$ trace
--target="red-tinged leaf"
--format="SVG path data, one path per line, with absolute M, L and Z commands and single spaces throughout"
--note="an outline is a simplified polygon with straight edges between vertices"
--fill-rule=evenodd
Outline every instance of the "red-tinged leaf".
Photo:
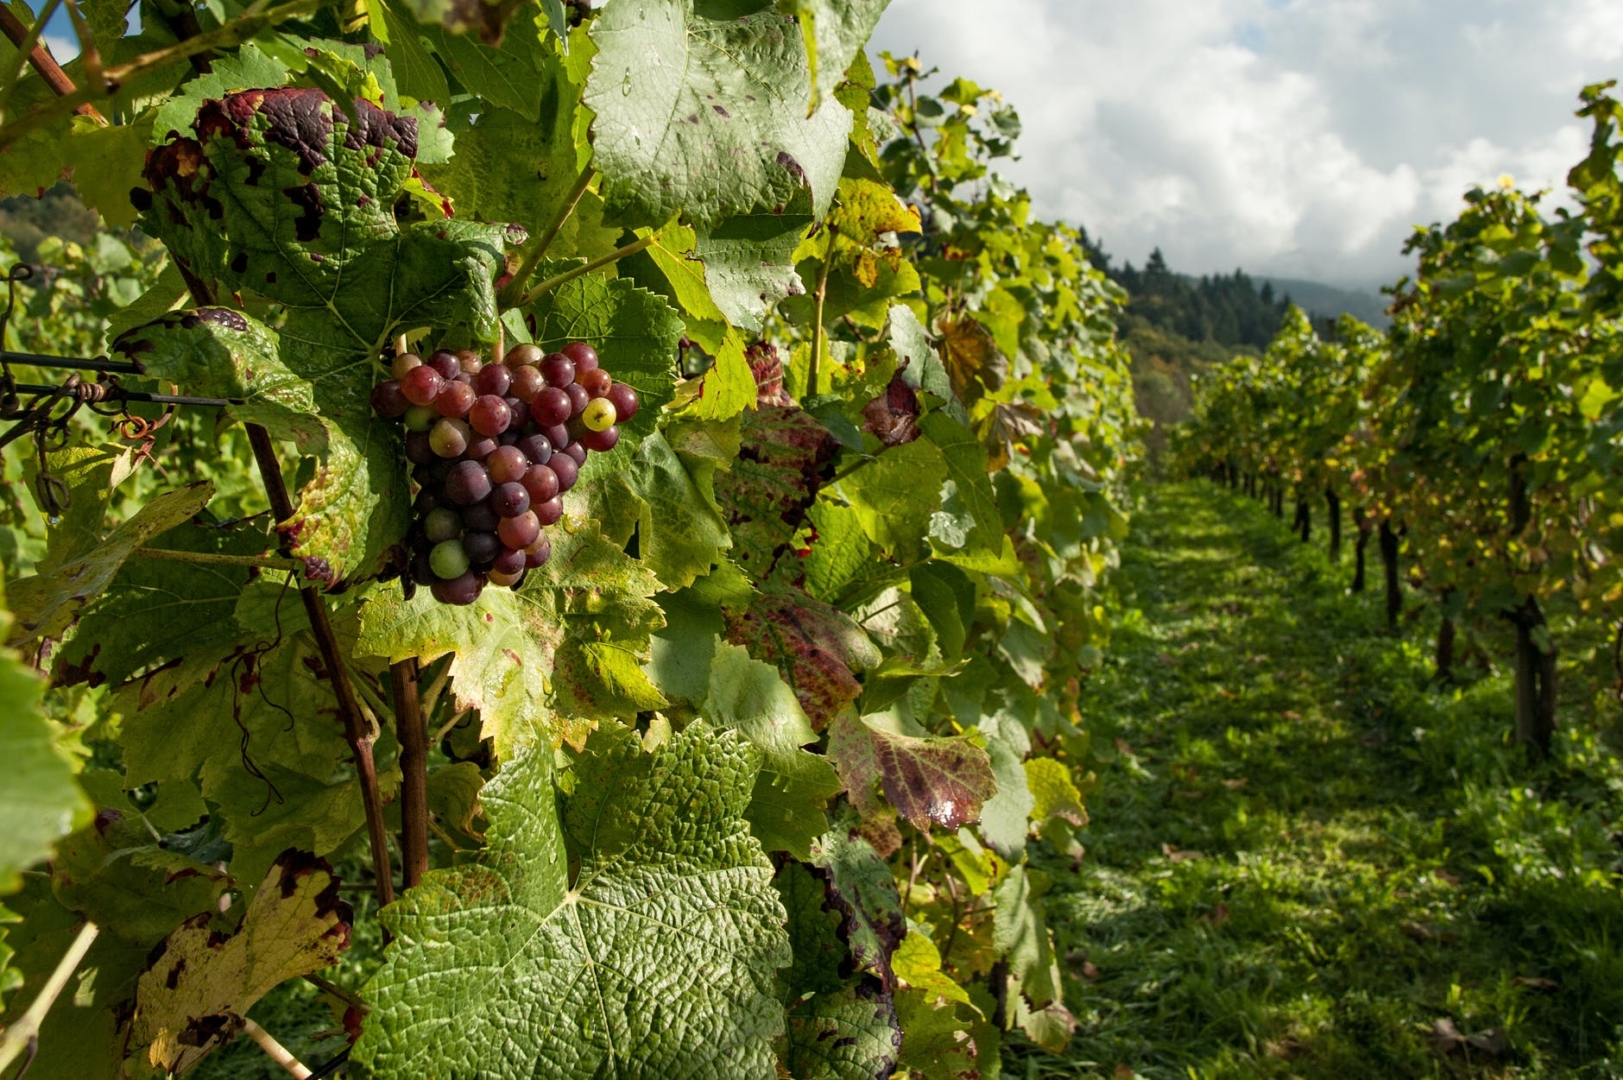
M 917 422 L 920 414 L 920 403 L 916 392 L 898 371 L 883 394 L 875 397 L 863 409 L 864 422 L 863 429 L 874 435 L 887 447 L 893 447 L 916 440 L 920 434 Z
M 880 653 L 859 626 L 843 613 L 794 587 L 772 584 L 753 596 L 748 608 L 723 607 L 729 642 L 745 646 L 753 657 L 776 665 L 814 726 L 819 732 L 861 695 L 862 686 L 854 674 L 880 662 Z
M 829 904 L 842 915 L 841 932 L 847 943 L 854 967 L 877 976 L 887 991 L 894 991 L 897 985 L 890 958 L 908 931 L 900 895 L 887 863 L 857 830 L 855 821 L 839 823 L 812 845 L 811 862 L 821 870 Z
M 761 341 L 750 345 L 745 353 L 758 388 L 757 404 L 762 407 L 787 407 L 795 404 L 784 387 L 785 372 L 780 352 L 775 345 L 769 342 Z
M 796 408 L 772 406 L 743 415 L 740 451 L 730 471 L 716 476 L 715 495 L 733 529 L 735 560 L 757 580 L 764 578 L 788 546 L 822 485 L 824 468 L 838 452 L 838 441 L 812 416 Z
M 890 805 L 920 831 L 927 831 L 934 824 L 950 829 L 978 820 L 983 803 L 998 791 L 987 752 L 965 737 L 913 737 L 882 730 L 851 714 L 839 716 L 831 726 L 829 749 L 854 806 L 866 816 L 881 809 L 874 787 L 877 781 Z

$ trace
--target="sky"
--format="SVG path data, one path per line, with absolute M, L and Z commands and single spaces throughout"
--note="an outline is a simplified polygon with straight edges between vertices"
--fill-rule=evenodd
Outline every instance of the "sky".
M 924 65 L 998 89 L 1022 116 L 1020 159 L 1000 170 L 1031 191 L 1039 214 L 1086 227 L 1116 259 L 1140 264 L 1157 245 L 1174 269 L 1194 273 L 1245 271 L 1364 288 L 1395 280 L 1410 267 L 1401 247 L 1415 225 L 1453 219 L 1468 188 L 1508 175 L 1527 189 L 1561 187 L 1566 171 L 1587 153 L 1589 125 L 1573 116 L 1582 85 L 1623 76 L 1623 0 L 892 0 L 872 42 L 872 53 L 919 54 Z

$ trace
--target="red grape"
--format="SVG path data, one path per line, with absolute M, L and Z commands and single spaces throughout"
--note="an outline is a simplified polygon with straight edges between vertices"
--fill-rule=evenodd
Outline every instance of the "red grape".
M 574 362 L 562 353 L 551 353 L 544 357 L 540 366 L 540 370 L 547 384 L 561 389 L 574 381 L 576 370 Z
M 570 490 L 574 485 L 578 477 L 578 463 L 568 453 L 556 453 L 548 463 L 548 468 L 555 473 L 558 483 L 560 493 Z
M 612 378 L 608 372 L 600 368 L 596 368 L 578 375 L 576 382 L 585 389 L 591 398 L 600 398 L 606 396 L 613 383 Z
M 564 448 L 563 454 L 572 459 L 578 467 L 584 466 L 587 454 L 587 449 L 584 444 L 577 441 L 570 444 Z
M 414 404 L 424 406 L 432 404 L 445 383 L 444 379 L 434 368 L 423 365 L 410 369 L 400 381 L 402 392 L 406 398 Z
M 404 395 L 398 381 L 392 379 L 377 384 L 372 390 L 371 403 L 373 410 L 382 417 L 393 419 L 402 417 L 412 404 Z
M 499 445 L 495 439 L 487 436 L 477 434 L 470 444 L 464 455 L 468 459 L 476 462 L 485 460 Z
M 511 371 L 504 366 L 492 364 L 482 369 L 474 380 L 475 389 L 481 395 L 491 395 L 502 397 L 507 394 L 512 381 Z
M 539 371 L 535 367 L 524 366 L 516 368 L 513 372 L 509 394 L 528 403 L 546 384 Z
M 489 581 L 494 585 L 509 587 L 516 589 L 523 579 L 525 573 L 522 569 L 517 573 L 505 574 L 493 569 L 488 575 Z
M 428 358 L 427 365 L 433 368 L 446 380 L 454 380 L 461 372 L 461 367 L 456 354 L 442 349 L 435 352 Z
M 640 406 L 639 396 L 634 388 L 623 382 L 615 382 L 608 392 L 608 399 L 614 404 L 619 423 L 630 420 L 637 412 Z
M 542 433 L 547 437 L 552 446 L 554 454 L 558 452 L 571 441 L 567 425 L 561 422 L 558 424 L 544 428 Z
M 575 363 L 578 379 L 578 373 L 596 369 L 599 365 L 599 357 L 594 347 L 582 342 L 571 342 L 563 347 L 560 351 Z
M 532 506 L 556 497 L 559 492 L 559 482 L 556 473 L 548 466 L 544 464 L 531 465 L 520 481 L 529 495 Z
M 512 421 L 512 411 L 506 401 L 499 397 L 487 394 L 477 397 L 467 416 L 473 429 L 486 436 L 495 437 L 506 431 Z M 503 370 L 493 366 L 485 369 L 486 371 Z
M 527 510 L 520 515 L 503 519 L 498 526 L 497 534 L 501 541 L 510 547 L 519 548 L 527 547 L 537 539 L 541 528 L 540 521 L 534 512 Z
M 431 592 L 435 599 L 442 603 L 463 606 L 470 605 L 477 600 L 484 586 L 484 579 L 470 571 L 450 581 L 435 580 L 431 586 Z
M 493 509 L 485 502 L 480 502 L 463 510 L 461 516 L 464 525 L 470 530 L 480 532 L 494 532 L 500 519 Z
M 542 526 L 550 526 L 562 518 L 563 510 L 560 497 L 555 496 L 547 500 L 532 505 L 532 511 Z
M 470 384 L 459 380 L 446 383 L 433 404 L 442 416 L 454 418 L 461 418 L 466 416 L 477 395 Z
M 530 422 L 531 417 L 529 406 L 520 398 L 516 396 L 510 396 L 505 399 L 510 411 L 510 427 L 515 430 L 515 437 L 518 433 L 517 429 L 521 429 Z
M 412 431 L 407 434 L 405 440 L 405 451 L 408 461 L 418 465 L 426 465 L 435 459 L 435 455 L 431 446 L 428 433 Z
M 483 360 L 478 353 L 472 350 L 457 350 L 456 355 L 463 373 L 471 376 L 476 375 L 481 371 L 484 365 Z
M 564 389 L 571 402 L 570 416 L 580 415 L 592 398 L 587 390 L 577 382 Z
M 536 541 L 525 549 L 526 559 L 526 568 L 531 569 L 539 568 L 547 562 L 551 554 L 551 546 L 550 539 L 543 532 Z
M 573 403 L 565 390 L 550 386 L 536 393 L 531 403 L 532 417 L 542 428 L 561 424 L 573 414 Z
M 488 472 L 481 463 L 470 461 L 462 461 L 453 466 L 444 483 L 445 494 L 450 501 L 458 505 L 467 506 L 480 502 L 490 494 L 491 484 Z
M 501 446 L 490 454 L 485 463 L 493 482 L 499 484 L 520 480 L 530 464 L 522 449 L 517 446 Z
M 619 430 L 617 426 L 611 426 L 602 431 L 587 430 L 581 437 L 580 444 L 586 450 L 605 453 L 614 449 L 619 440 Z

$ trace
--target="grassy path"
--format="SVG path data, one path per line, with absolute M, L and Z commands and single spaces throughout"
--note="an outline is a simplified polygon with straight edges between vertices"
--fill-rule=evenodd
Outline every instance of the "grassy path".
M 1615 735 L 1616 708 L 1571 724 L 1587 734 L 1563 737 L 1560 766 L 1532 771 L 1504 740 L 1511 708 L 1502 676 L 1489 673 L 1467 688 L 1445 693 L 1428 684 L 1421 624 L 1403 642 L 1384 633 L 1376 596 L 1345 596 L 1350 567 L 1333 568 L 1253 502 L 1203 483 L 1156 488 L 1138 513 L 1122 572 L 1131 616 L 1083 702 L 1097 757 L 1087 856 L 1078 867 L 1052 862 L 1049 909 L 1066 963 L 1078 1035 L 1063 1056 L 1010 1052 L 1005 1076 L 1190 1078 L 1623 1077 L 1623 904 L 1617 836 L 1623 776 L 1604 738 Z

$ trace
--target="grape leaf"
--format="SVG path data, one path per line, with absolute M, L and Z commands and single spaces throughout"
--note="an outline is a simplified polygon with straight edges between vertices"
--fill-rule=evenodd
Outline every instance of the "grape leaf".
M 1056 817 L 1076 827 L 1086 826 L 1088 819 L 1082 793 L 1074 781 L 1071 770 L 1065 763 L 1054 758 L 1038 757 L 1024 762 L 1028 788 L 1035 799 L 1030 818 L 1039 825 L 1051 817 Z
M 591 131 L 596 164 L 603 177 L 602 191 L 612 219 L 656 226 L 679 214 L 701 228 L 741 214 L 789 205 L 800 189 L 809 188 L 816 217 L 826 212 L 843 167 L 852 114 L 830 97 L 814 112 L 808 109 L 810 88 L 804 42 L 792 19 L 769 8 L 730 19 L 691 0 L 610 0 L 595 20 L 590 34 L 598 49 L 583 99 L 596 116 Z
M 706 280 L 713 301 L 734 326 L 753 332 L 759 332 L 769 311 L 781 298 L 804 293 L 805 286 L 795 269 L 794 253 L 802 235 L 812 222 L 809 199 L 800 194 L 783 212 L 761 211 L 728 218 L 707 229 L 696 230 L 695 252 L 704 265 Z
M 808 521 L 814 533 L 810 552 L 803 561 L 806 589 L 814 596 L 828 602 L 835 602 L 847 586 L 863 571 L 872 569 L 875 563 L 870 542 L 861 527 L 856 514 L 848 505 L 829 499 L 822 499 L 813 504 L 808 512 Z
M 54 893 L 61 903 L 118 936 L 145 949 L 151 947 L 191 916 L 214 908 L 229 880 L 225 874 L 181 854 L 162 850 L 136 814 L 102 808 L 89 826 L 79 829 L 61 842 L 51 865 Z
M 988 734 L 984 732 L 997 792 L 983 804 L 981 815 L 982 834 L 990 846 L 1006 860 L 1016 861 L 1024 850 L 1035 799 L 1028 787 L 1022 760 L 1024 751 L 1000 734 Z M 1030 748 L 1023 729 L 1019 733 L 1021 745 Z
M 353 912 L 339 897 L 338 882 L 325 862 L 293 850 L 279 857 L 254 895 L 238 929 L 227 937 L 211 926 L 215 915 L 205 912 L 188 920 L 155 949 L 149 965 L 137 982 L 136 1010 L 129 1034 L 128 1049 L 138 1065 L 150 1066 L 158 1075 L 186 1072 L 241 1030 L 247 1013 L 260 998 L 281 982 L 332 966 L 348 946 Z
M 858 520 L 867 536 L 888 554 L 911 561 L 911 557 L 929 531 L 931 516 L 942 506 L 942 486 L 949 473 L 942 454 L 931 442 L 920 440 L 884 451 L 840 481 L 837 489 L 858 514 Z
M 52 844 L 88 819 L 91 809 L 74 778 L 71 763 L 58 746 L 56 728 L 40 709 L 45 683 L 9 650 L 0 650 L 0 754 L 7 763 L 7 781 L 0 797 L 0 896 L 13 892 L 22 884 L 19 872 L 50 856 Z M 0 604 L 0 632 L 6 629 L 11 617 Z
M 364 990 L 373 1006 L 353 1056 L 381 1080 L 421 1076 L 513 1078 L 545 1075 L 574 1080 L 613 1076 L 722 1078 L 774 1076 L 771 1040 L 783 1030 L 782 1009 L 771 994 L 776 970 L 789 962 L 782 905 L 771 885 L 771 868 L 742 818 L 754 783 L 755 753 L 739 738 L 695 722 L 653 753 L 643 753 L 632 731 L 617 726 L 595 735 L 578 761 L 574 796 L 555 797 L 549 749 L 544 745 L 512 758 L 483 792 L 491 843 L 477 862 L 434 872 L 382 916 L 395 939 L 379 972 Z
M 161 140 L 166 140 L 172 135 L 196 135 L 194 124 L 198 111 L 207 99 L 223 97 L 230 92 L 256 88 L 280 87 L 286 80 L 289 68 L 280 60 L 267 54 L 251 41 L 230 54 L 217 56 L 211 60 L 210 70 L 189 80 L 182 89 L 158 106 L 153 116 L 152 131 Z
M 855 969 L 873 974 L 888 991 L 895 988 L 896 980 L 890 959 L 908 932 L 901 898 L 888 864 L 859 832 L 853 815 L 848 810 L 831 830 L 813 844 L 810 861 L 824 873 L 829 901 L 843 914 L 842 931 Z
M 860 627 L 845 614 L 791 586 L 768 582 L 746 605 L 729 603 L 723 607 L 729 642 L 745 646 L 751 655 L 776 665 L 816 729 L 822 730 L 860 695 L 862 688 L 854 673 L 880 663 L 880 653 Z
M 799 529 L 823 482 L 824 468 L 838 452 L 838 443 L 818 420 L 798 408 L 763 407 L 742 416 L 741 449 L 730 470 L 716 477 L 716 496 L 726 513 L 737 547 L 736 562 L 757 579 L 765 578 Z
M 983 804 L 998 791 L 988 753 L 968 737 L 916 737 L 888 732 L 853 714 L 838 716 L 830 729 L 829 750 L 854 805 L 865 817 L 880 810 L 874 787 L 879 782 L 890 805 L 920 831 L 928 831 L 932 823 L 951 829 L 978 819 Z
M 940 410 L 925 415 L 920 424 L 925 437 L 939 449 L 949 477 L 955 485 L 957 497 L 973 519 L 974 527 L 969 535 L 971 551 L 978 549 L 994 555 L 1001 551 L 1004 525 L 989 481 L 985 448 L 969 429 Z
M 632 529 L 636 530 L 639 560 L 669 589 L 682 588 L 709 572 L 731 546 L 729 532 L 711 497 L 703 490 L 662 434 L 656 431 L 643 440 L 630 461 L 590 484 L 590 517 L 604 523 L 618 516 L 625 526 L 614 533 L 616 539 L 629 541 Z
M 209 481 L 201 481 L 181 489 L 160 494 L 82 553 L 52 552 L 36 566 L 37 573 L 13 582 L 8 589 L 17 621 L 8 634 L 8 644 L 17 645 L 43 637 L 61 637 L 84 607 L 109 588 L 122 564 L 149 539 L 189 519 L 203 509 L 215 490 Z
M 568 519 L 549 530 L 553 545 L 550 562 L 530 574 L 521 593 L 488 587 L 473 606 L 454 607 L 438 603 L 423 589 L 409 602 L 391 585 L 372 590 L 361 610 L 357 652 L 394 661 L 415 656 L 426 662 L 451 652 L 452 684 L 459 708 L 479 708 L 485 737 L 494 737 L 499 757 L 532 740 L 581 742 L 590 721 L 624 717 L 665 703 L 641 669 L 652 633 L 664 620 L 652 597 L 659 583 L 650 571 L 603 537 L 597 524 Z
M 841 789 L 840 779 L 826 758 L 802 748 L 817 742 L 817 735 L 792 692 L 772 666 L 753 659 L 742 647 L 722 644 L 715 652 L 710 669 L 708 695 L 699 712 L 716 726 L 737 731 L 761 752 L 761 767 L 748 813 L 753 832 L 766 851 L 787 851 L 801 859 L 810 858 L 810 844 L 827 829 L 823 808 Z

